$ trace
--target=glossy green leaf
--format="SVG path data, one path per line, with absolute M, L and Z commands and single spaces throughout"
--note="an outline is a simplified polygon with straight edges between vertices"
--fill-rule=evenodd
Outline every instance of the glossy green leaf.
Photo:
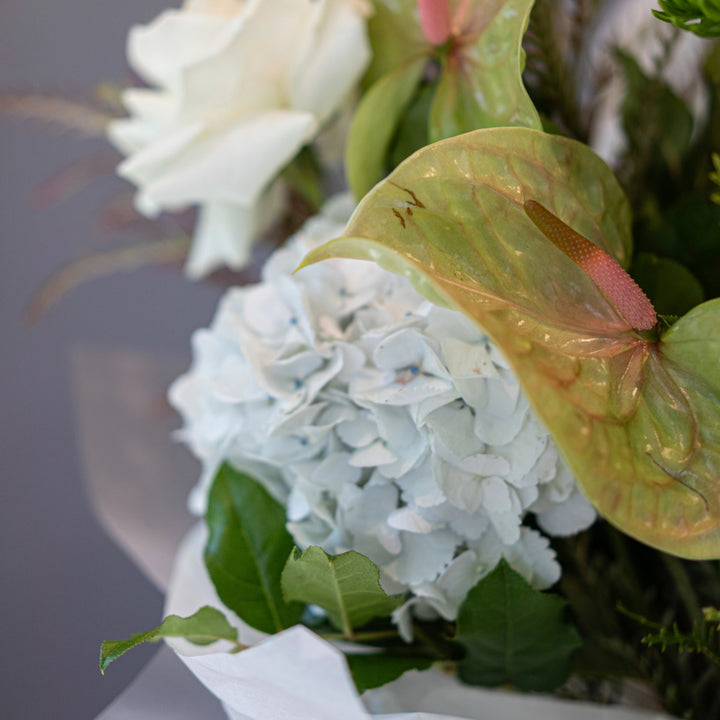
M 589 500 L 617 527 L 642 541 L 675 554 L 695 558 L 720 556 L 720 298 L 694 308 L 658 341 L 632 329 L 587 275 L 537 229 L 524 211 L 524 201 L 537 200 L 568 225 L 626 265 L 630 250 L 628 205 L 610 170 L 586 147 L 571 140 L 517 127 L 478 131 L 430 146 L 416 153 L 362 201 L 343 236 L 311 254 L 306 263 L 337 255 L 372 260 L 409 277 L 421 293 L 435 302 L 458 309 L 476 321 L 506 354 L 535 410 L 550 430 Z
M 287 601 L 298 601 L 317 605 L 324 609 L 333 625 L 342 630 L 345 638 L 352 639 L 353 630 L 378 617 L 388 617 L 403 601 L 402 596 L 388 596 L 380 586 L 378 568 L 366 557 L 352 550 L 336 556 L 330 556 L 318 547 L 312 546 L 303 552 L 295 547 L 282 574 L 282 590 Z
M 345 656 L 356 686 L 359 693 L 382 686 L 398 678 L 409 670 L 427 670 L 432 664 L 432 658 L 403 655 L 396 655 L 385 653 L 369 653 L 365 654 L 350 654 Z
M 226 640 L 235 643 L 237 647 L 237 629 L 231 625 L 220 611 L 209 606 L 204 606 L 191 616 L 185 618 L 174 615 L 167 616 L 161 624 L 147 632 L 134 634 L 126 640 L 120 641 L 106 641 L 102 643 L 100 658 L 100 669 L 103 675 L 108 665 L 129 650 L 145 642 L 157 642 L 163 638 L 176 637 L 183 638 L 197 645 L 208 645 L 220 640 Z
M 481 128 L 505 126 L 520 126 L 541 129 L 541 120 L 523 84 L 521 75 L 524 63 L 524 56 L 521 45 L 534 0 L 487 0 L 470 4 L 456 50 L 451 50 L 444 60 L 442 74 L 436 93 L 430 117 L 430 138 L 432 142 Z
M 571 670 L 571 654 L 581 644 L 578 632 L 563 618 L 566 602 L 559 597 L 537 591 L 503 560 L 497 567 L 471 590 L 458 611 L 456 640 L 465 650 L 465 656 L 458 666 L 459 676 L 465 683 L 490 687 L 508 684 L 525 691 L 552 691 L 566 680 Z
M 651 253 L 639 253 L 633 262 L 631 270 L 633 277 L 647 294 L 659 315 L 682 315 L 703 301 L 704 297 L 703 289 L 699 282 L 688 269 L 679 263 L 669 258 L 660 258 Z
M 357 199 L 362 198 L 387 172 L 387 158 L 391 141 L 404 112 L 416 91 L 425 63 L 425 58 L 420 58 L 397 68 L 374 84 L 363 98 L 353 118 L 349 133 L 346 154 L 346 170 L 349 185 Z
M 250 626 L 267 633 L 275 633 L 300 621 L 303 605 L 286 602 L 282 596 L 281 583 L 282 570 L 294 544 L 285 527 L 285 510 L 257 481 L 226 464 L 221 467 L 210 490 L 206 518 L 209 534 L 205 552 L 205 562 L 209 575 L 222 602 Z

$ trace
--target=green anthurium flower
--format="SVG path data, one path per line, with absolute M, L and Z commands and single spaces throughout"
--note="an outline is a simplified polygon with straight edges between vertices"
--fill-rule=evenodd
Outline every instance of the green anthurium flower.
M 356 197 L 361 198 L 385 173 L 392 144 L 402 142 L 402 119 L 421 90 L 428 85 L 433 89 L 426 122 L 427 139 L 432 142 L 480 128 L 511 126 L 541 128 L 540 118 L 522 82 L 524 55 L 521 44 L 534 0 L 430 0 L 375 0 L 375 15 L 368 25 L 374 57 L 365 78 L 367 89 L 350 126 L 346 155 L 348 182 Z
M 720 557 L 720 298 L 698 305 L 661 336 L 652 323 L 655 313 L 648 306 L 633 315 L 633 292 L 622 281 L 619 289 L 599 284 L 572 257 L 553 234 L 581 236 L 626 268 L 631 252 L 630 213 L 626 198 L 610 170 L 589 148 L 572 140 L 521 127 L 477 131 L 429 146 L 412 156 L 362 200 L 344 235 L 311 254 L 305 264 L 336 256 L 370 259 L 409 277 L 420 292 L 437 303 L 455 308 L 477 321 L 503 350 L 540 418 L 544 420 L 589 499 L 608 520 L 638 540 L 688 558 Z M 609 270 L 611 281 L 620 268 Z
M 442 69 L 429 120 L 429 135 L 432 142 L 476 129 L 503 126 L 541 128 L 540 118 L 525 88 L 521 77 L 525 58 L 521 43 L 527 27 L 534 0 L 475 0 L 475 2 L 455 2 L 451 24 L 451 33 L 446 52 L 441 55 Z

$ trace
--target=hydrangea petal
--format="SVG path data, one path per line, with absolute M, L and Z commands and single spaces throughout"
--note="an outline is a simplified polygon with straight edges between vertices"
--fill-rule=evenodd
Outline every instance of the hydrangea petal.
M 395 461 L 397 457 L 382 441 L 378 440 L 368 446 L 355 451 L 352 455 L 350 460 L 350 464 L 356 467 L 375 467 L 387 464 Z
M 458 536 L 447 530 L 424 534 L 401 532 L 402 544 L 402 551 L 391 564 L 385 565 L 383 569 L 386 574 L 398 581 L 412 585 L 428 580 L 434 580 L 445 567 L 452 561 L 458 541 Z
M 593 523 L 597 515 L 596 511 L 576 487 L 567 500 L 560 504 L 554 504 L 552 508 L 545 512 L 536 515 L 539 526 L 545 532 L 555 536 L 569 536 L 586 529 Z
M 416 511 L 408 507 L 404 507 L 394 511 L 388 515 L 387 522 L 389 526 L 395 529 L 409 532 L 425 534 L 431 532 L 434 528 L 433 524 L 429 522 Z

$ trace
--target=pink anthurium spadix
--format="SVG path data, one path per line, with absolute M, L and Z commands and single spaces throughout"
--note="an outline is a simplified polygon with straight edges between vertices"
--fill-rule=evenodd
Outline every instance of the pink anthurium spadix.
M 450 4 L 449 0 L 417 0 L 421 26 L 425 37 L 430 44 L 435 45 L 440 45 L 446 42 L 449 38 L 451 34 L 451 19 Z
M 533 200 L 527 200 L 525 204 L 526 213 L 543 234 L 580 267 L 596 284 L 624 318 L 634 329 L 649 330 L 657 324 L 657 315 L 652 304 L 640 287 L 615 259 L 579 234 L 551 213 L 541 204 Z
M 595 271 L 606 254 L 624 270 L 631 253 L 630 214 L 627 200 L 609 168 L 588 147 L 571 140 L 525 128 L 494 128 L 456 137 L 419 150 L 362 200 L 344 235 L 311 254 L 305 264 L 336 256 L 373 260 L 410 278 L 418 290 L 434 302 L 460 310 L 477 322 L 504 352 L 538 415 L 543 419 L 588 498 L 611 523 L 640 540 L 671 553 L 690 558 L 720 557 L 720 298 L 696 307 L 660 336 L 645 329 L 654 323 L 654 310 L 619 276 L 616 266 L 602 271 L 616 287 L 603 286 Z M 579 242 L 578 236 L 600 249 L 601 255 Z M 571 257 L 554 243 L 569 242 Z

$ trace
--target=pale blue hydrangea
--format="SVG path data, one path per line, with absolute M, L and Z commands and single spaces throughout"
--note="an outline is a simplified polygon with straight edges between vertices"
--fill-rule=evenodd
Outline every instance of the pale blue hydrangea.
M 309 250 L 339 234 L 353 206 L 345 197 L 334 200 L 268 261 L 260 284 L 230 290 L 223 298 L 211 327 L 194 334 L 194 366 L 171 387 L 170 399 L 186 421 L 180 436 L 203 463 L 203 477 L 191 498 L 192 509 L 201 513 L 209 484 L 220 463 L 226 460 L 256 476 L 287 508 L 288 527 L 299 546 L 319 545 L 332 554 L 354 548 L 380 566 L 383 585 L 390 592 L 409 590 L 414 594 L 395 619 L 407 631 L 407 611 L 436 613 L 453 620 L 468 589 L 503 558 L 538 588 L 556 582 L 561 571 L 546 537 L 522 523 L 530 512 L 548 534 L 567 535 L 588 527 L 595 517 L 549 436 L 530 409 L 502 355 L 474 324 L 458 313 L 432 305 L 419 296 L 407 281 L 365 261 L 331 260 L 291 274 Z

